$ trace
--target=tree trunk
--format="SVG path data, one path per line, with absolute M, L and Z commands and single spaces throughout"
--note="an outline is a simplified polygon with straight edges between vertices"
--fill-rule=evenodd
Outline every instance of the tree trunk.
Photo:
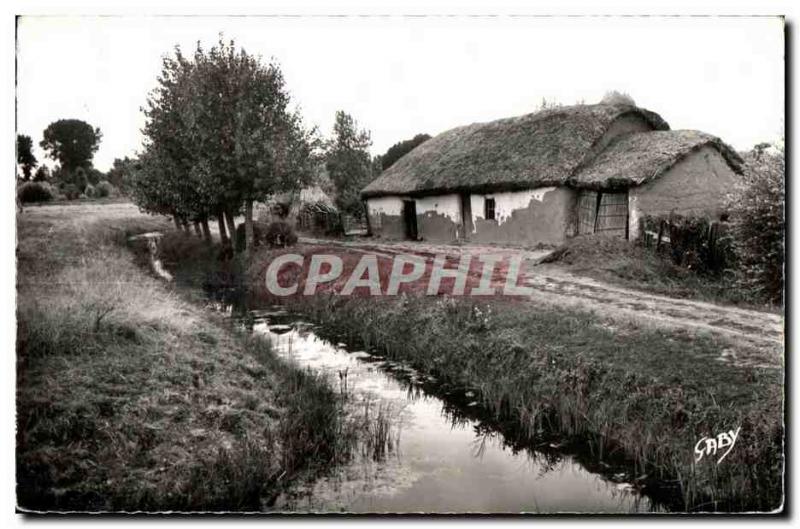
M 248 198 L 245 203 L 245 239 L 246 243 L 245 248 L 245 256 L 248 257 L 253 253 L 255 244 L 254 243 L 253 214 L 253 200 Z
M 207 217 L 204 217 L 200 222 L 200 227 L 201 225 L 203 237 L 206 243 L 211 244 L 212 240 L 211 233 Z
M 229 241 L 225 223 L 224 213 L 220 210 L 217 214 L 218 227 L 221 241 L 222 245 L 225 246 L 227 245 Z
M 198 221 L 194 221 L 193 224 L 194 231 L 196 236 L 201 237 L 202 237 L 200 225 Z
M 173 215 L 173 219 L 175 226 L 175 228 L 179 231 L 181 231 L 182 228 L 181 223 L 179 219 L 176 215 Z
M 233 215 L 229 211 L 225 211 L 224 216 L 228 226 L 228 229 L 234 250 L 236 252 L 236 228 L 235 221 Z
M 184 233 L 188 235 L 190 234 L 190 231 L 188 223 L 185 219 L 181 219 L 181 222 Z

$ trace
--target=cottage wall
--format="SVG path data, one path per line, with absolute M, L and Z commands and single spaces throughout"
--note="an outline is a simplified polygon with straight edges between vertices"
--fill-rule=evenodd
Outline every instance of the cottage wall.
M 426 241 L 441 242 L 451 242 L 462 236 L 462 223 L 460 197 L 456 194 L 448 194 L 416 198 L 417 223 L 419 235 Z
M 683 215 L 707 215 L 715 218 L 723 210 L 727 194 L 731 192 L 740 179 L 716 149 L 706 146 L 690 154 L 654 180 L 629 190 L 629 238 L 634 239 L 639 236 L 639 219 L 646 215 L 668 215 L 672 212 Z
M 405 237 L 405 228 L 403 220 L 403 196 L 386 196 L 382 197 L 369 198 L 367 201 L 367 208 L 369 219 L 369 224 L 373 235 L 379 236 L 392 239 L 401 239 Z
M 575 192 L 569 188 L 543 187 L 531 190 L 485 194 L 471 194 L 472 233 L 468 234 L 469 241 L 526 244 L 561 244 L 573 230 L 573 214 L 575 206 Z M 485 198 L 495 198 L 495 220 L 487 220 L 484 216 L 484 202 Z

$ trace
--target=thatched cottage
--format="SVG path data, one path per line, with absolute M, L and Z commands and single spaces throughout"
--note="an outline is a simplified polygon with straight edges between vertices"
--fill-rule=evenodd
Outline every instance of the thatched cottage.
M 371 234 L 389 238 L 404 238 L 446 242 L 460 239 L 481 242 L 558 244 L 574 234 L 604 234 L 632 239 L 638 236 L 643 215 L 718 215 L 742 170 L 740 156 L 718 138 L 698 131 L 672 130 L 658 114 L 635 106 L 616 104 L 597 104 L 554 108 L 527 115 L 451 129 L 423 143 L 395 163 L 363 189 Z

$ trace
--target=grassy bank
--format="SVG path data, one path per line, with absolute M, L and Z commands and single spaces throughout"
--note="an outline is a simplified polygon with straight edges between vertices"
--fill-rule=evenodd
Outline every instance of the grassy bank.
M 319 377 L 297 369 L 276 358 L 267 342 L 238 335 L 225 323 L 152 277 L 136 260 L 126 245 L 129 235 L 169 227 L 167 222 L 139 215 L 134 207 L 126 204 L 41 206 L 18 215 L 17 372 L 17 499 L 19 507 L 36 510 L 260 510 L 292 482 L 348 457 L 354 435 L 364 425 L 344 418 L 341 395 Z
M 699 274 L 692 270 L 674 265 L 668 258 L 657 255 L 654 249 L 632 244 L 619 238 L 603 237 L 574 237 L 548 257 L 545 261 L 563 266 L 569 271 L 625 287 L 632 288 L 676 298 L 684 298 L 778 312 L 781 308 L 754 301 L 751 296 L 735 286 L 730 276 L 724 274 L 720 277 Z
M 635 475 L 647 474 L 647 480 L 678 480 L 687 510 L 773 510 L 782 504 L 782 370 L 738 367 L 717 361 L 726 345 L 711 337 L 628 327 L 609 328 L 596 315 L 496 300 L 490 304 L 443 298 L 405 297 L 366 302 L 358 299 L 328 296 L 294 300 L 295 306 L 347 341 L 390 358 L 406 361 L 451 383 L 476 390 L 484 406 L 499 417 L 513 419 L 531 439 L 552 432 L 584 438 L 602 460 L 606 455 L 622 456 L 636 466 Z M 721 453 L 694 463 L 694 445 L 704 436 L 713 436 L 742 426 L 736 446 L 721 464 L 715 464 Z

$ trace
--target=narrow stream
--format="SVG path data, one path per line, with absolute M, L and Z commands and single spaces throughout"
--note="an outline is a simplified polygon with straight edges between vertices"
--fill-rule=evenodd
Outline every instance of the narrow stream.
M 650 512 L 660 509 L 631 485 L 624 474 L 608 476 L 590 472 L 569 453 L 547 454 L 530 449 L 512 449 L 501 434 L 458 409 L 478 407 L 469 391 L 438 396 L 442 391 L 435 379 L 421 375 L 410 368 L 361 351 L 348 351 L 344 344 L 333 344 L 317 336 L 312 325 L 277 308 L 266 311 L 251 311 L 254 332 L 269 336 L 278 354 L 300 365 L 329 375 L 333 384 L 340 383 L 345 372 L 348 390 L 362 399 L 377 401 L 393 410 L 399 441 L 397 449 L 381 462 L 359 460 L 334 470 L 330 474 L 281 497 L 276 506 L 278 510 L 298 512 L 409 513 L 477 512 L 482 513 L 552 513 L 556 512 L 609 513 Z
M 276 306 L 265 310 L 248 310 L 246 318 L 231 317 L 271 339 L 276 353 L 302 367 L 327 375 L 332 384 L 346 384 L 349 400 L 372 403 L 372 409 L 388 409 L 397 442 L 394 450 L 378 462 L 368 458 L 354 458 L 352 463 L 333 469 L 315 482 L 300 485 L 277 500 L 275 510 L 291 512 L 414 513 L 628 513 L 670 511 L 661 497 L 657 503 L 635 486 L 647 476 L 634 477 L 565 441 L 534 446 L 505 437 L 498 425 L 487 419 L 472 390 L 452 389 L 410 367 L 363 351 L 349 350 L 343 342 L 335 344 L 320 337 L 314 325 Z M 146 240 L 152 272 L 169 282 L 172 278 L 158 258 L 159 233 L 147 233 L 130 240 Z M 231 315 L 231 299 L 225 292 L 210 292 L 210 305 Z

